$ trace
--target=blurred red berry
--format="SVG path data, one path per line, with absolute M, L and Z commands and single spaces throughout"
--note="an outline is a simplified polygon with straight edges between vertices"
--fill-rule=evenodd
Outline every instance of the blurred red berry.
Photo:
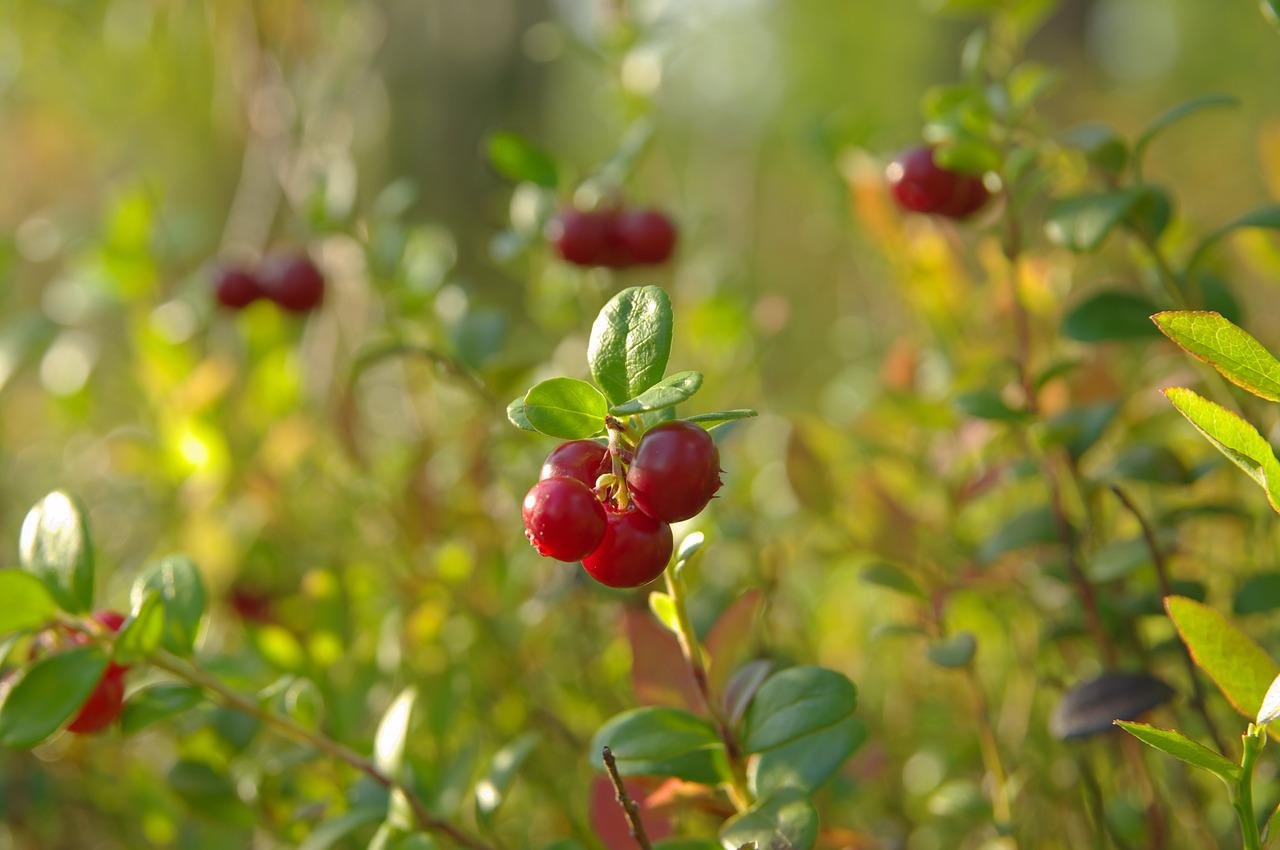
M 677 238 L 677 231 L 669 218 L 660 211 L 648 209 L 629 211 L 620 214 L 615 218 L 614 226 L 617 237 L 633 261 L 642 264 L 662 264 L 671 257 Z
M 548 225 L 547 236 L 561 258 L 570 263 L 581 266 L 592 266 L 600 264 L 606 253 L 609 236 L 608 218 L 599 213 L 566 208 Z
M 215 294 L 218 301 L 224 308 L 239 311 L 264 295 L 258 278 L 250 270 L 237 267 L 229 267 L 220 271 L 215 278 Z
M 921 146 L 904 151 L 887 167 L 886 174 L 892 194 L 901 208 L 912 212 L 938 214 L 957 219 L 964 218 L 975 212 L 985 204 L 989 195 L 980 177 L 949 170 L 937 165 L 932 148 Z
M 325 291 L 325 281 L 323 275 L 307 254 L 291 254 L 270 258 L 261 269 L 261 286 L 266 296 L 286 310 L 295 313 L 303 313 L 313 310 L 322 303 Z

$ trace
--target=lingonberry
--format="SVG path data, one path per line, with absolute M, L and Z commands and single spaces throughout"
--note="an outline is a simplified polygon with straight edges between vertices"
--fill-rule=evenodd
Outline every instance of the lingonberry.
M 562 561 L 571 562 L 580 560 L 597 548 L 606 532 L 606 517 L 604 508 L 589 486 L 574 478 L 556 477 L 541 480 L 529 490 L 523 502 L 522 511 L 526 537 L 539 553 Z
M 91 734 L 101 731 L 111 725 L 123 710 L 125 685 L 124 678 L 128 668 L 110 661 L 91 694 L 67 727 L 68 731 L 77 734 Z M 93 619 L 112 632 L 118 632 L 126 620 L 124 615 L 112 610 L 101 610 L 93 613 Z M 72 643 L 88 643 L 88 636 L 76 631 L 72 636 Z
M 710 435 L 696 424 L 680 421 L 661 423 L 646 432 L 639 443 L 627 474 L 627 483 L 632 499 L 643 512 L 658 520 L 673 522 L 693 517 L 705 507 L 721 486 L 718 450 Z
M 922 146 L 903 151 L 887 168 L 886 175 L 894 198 L 903 209 L 913 212 L 937 214 L 959 219 L 974 213 L 986 203 L 989 195 L 980 177 L 946 169 L 936 163 L 933 149 Z
M 271 593 L 248 586 L 238 586 L 232 588 L 228 595 L 228 604 L 240 619 L 249 622 L 263 624 L 272 622 L 273 618 L 274 599 Z
M 642 264 L 660 264 L 666 262 L 672 254 L 677 238 L 677 232 L 670 219 L 660 211 L 648 209 L 621 212 L 614 221 L 615 233 L 632 261 Z
M 594 488 L 598 477 L 609 470 L 608 453 L 606 447 L 590 440 L 574 440 L 560 444 L 546 457 L 540 472 L 540 480 L 561 477 L 579 480 L 590 488 Z
M 673 551 L 673 536 L 669 525 L 635 508 L 625 512 L 609 511 L 607 526 L 597 548 L 581 561 L 587 573 L 602 584 L 617 588 L 639 587 L 655 579 L 664 571 Z
M 607 251 L 610 238 L 609 219 L 601 213 L 567 208 L 548 224 L 547 238 L 551 241 L 560 257 L 570 263 L 582 266 L 593 266 L 601 263 Z
M 264 295 L 258 277 L 250 270 L 239 267 L 228 267 L 219 271 L 214 281 L 216 298 L 223 307 L 233 310 L 240 310 Z
M 321 272 L 306 254 L 299 253 L 273 257 L 266 262 L 261 272 L 261 286 L 265 295 L 285 310 L 296 313 L 304 313 L 316 308 L 322 303 L 325 291 L 325 281 Z

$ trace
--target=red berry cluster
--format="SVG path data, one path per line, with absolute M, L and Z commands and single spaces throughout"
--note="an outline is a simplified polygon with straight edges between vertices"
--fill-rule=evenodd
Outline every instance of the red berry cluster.
M 83 735 L 94 734 L 104 730 L 114 723 L 123 711 L 125 690 L 125 675 L 129 668 L 110 661 L 91 693 L 66 728 L 70 732 Z M 35 642 L 32 653 L 34 657 L 49 651 L 56 651 L 59 645 L 83 646 L 92 642 L 88 634 L 60 627 L 42 633 Z M 113 610 L 99 610 L 92 615 L 92 619 L 105 628 L 118 633 L 127 617 Z
M 627 210 L 610 207 L 587 212 L 571 208 L 564 210 L 549 224 L 547 235 L 562 259 L 575 265 L 592 267 L 624 268 L 637 265 L 654 265 L 666 262 L 672 254 L 677 238 L 675 226 L 664 213 L 653 209 Z
M 949 170 L 937 165 L 932 148 L 921 146 L 904 151 L 887 167 L 886 174 L 893 197 L 903 209 L 912 212 L 934 214 L 959 220 L 964 219 L 980 210 L 991 197 L 980 176 Z
M 240 266 L 231 266 L 221 270 L 214 281 L 216 298 L 221 305 L 231 310 L 241 310 L 260 298 L 269 299 L 288 312 L 305 314 L 322 304 L 325 290 L 325 281 L 321 272 L 305 253 L 297 253 L 271 257 L 255 270 Z
M 540 554 L 568 562 L 581 561 L 587 573 L 604 585 L 622 588 L 641 586 L 658 577 L 666 567 L 674 546 L 669 523 L 692 518 L 704 508 L 721 486 L 718 450 L 709 434 L 694 423 L 673 420 L 647 430 L 634 449 L 611 449 L 587 439 L 562 443 L 545 459 L 538 483 L 526 494 L 522 511 L 527 538 Z M 625 471 L 624 481 L 609 481 L 615 458 Z

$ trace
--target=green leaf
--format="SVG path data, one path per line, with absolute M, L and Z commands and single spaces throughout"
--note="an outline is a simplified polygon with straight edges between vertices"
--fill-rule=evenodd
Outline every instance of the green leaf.
M 136 611 L 149 591 L 156 590 L 160 595 L 164 611 L 164 629 L 162 644 L 165 649 L 182 656 L 190 655 L 197 639 L 205 610 L 206 596 L 204 585 L 198 568 L 192 560 L 184 555 L 172 555 L 158 561 L 139 576 L 132 587 L 131 600 Z
M 1074 252 L 1085 253 L 1096 250 L 1116 226 L 1127 218 L 1144 195 L 1143 188 L 1137 187 L 1124 190 L 1084 194 L 1058 200 L 1051 205 L 1046 215 L 1045 233 L 1051 242 Z
M 1156 338 L 1158 332 L 1152 327 L 1150 317 L 1159 309 L 1154 303 L 1138 295 L 1118 290 L 1107 290 L 1093 294 L 1075 306 L 1064 318 L 1061 328 L 1063 334 L 1069 338 L 1083 342 L 1097 342 Z
M 1206 109 L 1239 105 L 1238 98 L 1223 94 L 1211 94 L 1190 99 L 1169 109 L 1155 119 L 1143 130 L 1134 143 L 1133 158 L 1136 170 L 1140 171 L 1142 162 L 1146 149 L 1157 136 L 1172 125 L 1199 111 Z
M 723 746 L 710 723 L 685 711 L 664 707 L 640 707 L 616 715 L 604 724 L 592 739 L 591 761 L 597 769 L 602 769 L 601 751 L 604 746 L 611 747 L 621 775 L 645 775 L 670 776 L 705 784 L 716 784 L 722 780 L 725 766 Z
M 383 716 L 376 731 L 374 745 L 374 762 L 383 773 L 390 776 L 397 776 L 403 763 L 406 742 L 413 710 L 417 695 L 416 690 L 410 687 L 402 691 L 391 704 Z
M 492 759 L 488 775 L 477 783 L 474 794 L 477 817 L 482 824 L 490 823 L 495 813 L 504 801 L 520 769 L 538 743 L 540 737 L 535 733 L 526 733 L 497 752 Z
M 703 381 L 702 373 L 695 371 L 682 371 L 669 376 L 636 397 L 611 408 L 613 414 L 621 416 L 636 414 L 672 407 L 689 399 L 697 392 Z
M 785 744 L 842 721 L 853 714 L 857 703 L 857 689 L 850 680 L 839 672 L 816 666 L 798 666 L 783 670 L 770 677 L 760 689 L 747 711 L 742 745 L 747 753 L 759 753 Z
M 75 715 L 92 693 L 106 669 L 107 657 L 98 646 L 85 646 L 43 657 L 26 669 L 12 686 L 0 707 L 0 745 L 28 749 L 42 742 Z
M 854 716 L 778 747 L 761 753 L 751 766 L 749 778 L 752 790 L 759 796 L 765 796 L 784 787 L 794 787 L 812 793 L 825 783 L 867 738 L 866 726 Z
M 1195 477 L 1178 455 L 1165 446 L 1141 444 L 1131 447 L 1119 455 L 1112 464 L 1110 475 L 1117 478 L 1122 478 L 1156 484 L 1187 484 L 1192 482 Z
M 1280 463 L 1271 447 L 1252 425 L 1230 411 L 1184 388 L 1168 388 L 1164 392 L 1175 407 L 1213 445 L 1264 489 L 1273 508 L 1280 513 Z
M 687 417 L 686 421 L 698 423 L 706 429 L 722 423 L 759 416 L 755 409 L 734 409 L 698 414 Z
M 1120 174 L 1128 163 L 1129 151 L 1124 138 L 1113 128 L 1107 125 L 1094 123 L 1082 125 L 1069 130 L 1061 139 L 1065 144 L 1083 151 L 1089 160 L 1100 169 L 1111 174 Z
M 817 839 L 819 823 L 817 813 L 804 791 L 794 788 L 784 788 L 757 802 L 754 806 L 725 822 L 720 831 L 721 846 L 727 850 L 736 850 L 753 842 L 762 850 L 771 850 L 776 847 L 791 850 L 811 850 Z
M 1233 598 L 1233 614 L 1244 615 L 1268 612 L 1280 608 L 1280 572 L 1270 572 L 1251 576 L 1243 582 Z
M 977 418 L 996 421 L 1015 422 L 1027 420 L 1031 416 L 1024 410 L 1017 410 L 1008 406 L 995 390 L 980 390 L 959 395 L 954 400 L 955 408 L 967 415 Z
M 196 687 L 175 683 L 163 683 L 145 687 L 131 694 L 126 703 L 121 718 L 121 727 L 124 734 L 128 735 L 133 734 L 155 723 L 183 712 L 199 704 L 203 698 L 202 692 Z
M 1280 672 L 1280 668 L 1262 648 L 1214 609 L 1186 597 L 1172 596 L 1165 599 L 1165 606 L 1169 616 L 1196 665 L 1212 679 L 1235 709 L 1251 721 L 1256 717 L 1269 686 Z
M 1189 764 L 1212 773 L 1233 788 L 1240 774 L 1241 768 L 1218 753 L 1190 739 L 1175 731 L 1161 729 L 1142 723 L 1117 720 L 1115 724 L 1151 747 L 1173 756 Z
M 958 668 L 967 665 L 975 655 L 977 645 L 975 636 L 971 632 L 963 631 L 943 639 L 934 642 L 926 649 L 926 654 L 930 661 L 941 667 L 948 668 Z
M 376 822 L 385 816 L 385 806 L 364 806 L 349 811 L 316 827 L 299 846 L 298 850 L 327 850 L 363 826 Z
M 564 439 L 579 439 L 593 436 L 604 429 L 604 420 L 608 412 L 607 402 L 598 390 L 587 382 L 567 377 L 545 380 L 529 390 L 524 399 L 525 416 L 534 429 L 546 435 Z
M 1253 228 L 1280 230 L 1280 203 L 1258 208 L 1235 219 L 1204 237 L 1194 250 L 1188 260 L 1185 268 L 1188 273 L 1197 267 L 1208 251 L 1221 239 L 1237 230 Z
M 1206 311 L 1165 311 L 1152 316 L 1152 320 L 1163 333 L 1194 357 L 1210 365 L 1230 381 L 1257 396 L 1272 401 L 1280 401 L 1280 362 L 1256 339 L 1217 313 Z
M 653 844 L 653 850 L 722 850 L 720 843 L 714 840 L 706 839 L 675 838 L 658 841 Z
M 490 135 L 487 141 L 487 152 L 490 163 L 499 174 L 513 181 L 526 181 L 548 188 L 555 188 L 558 183 L 558 171 L 555 161 L 548 155 L 523 138 L 511 132 L 497 132 Z
M 1087 567 L 1088 576 L 1096 582 L 1105 582 L 1112 581 L 1128 576 L 1140 568 L 1153 564 L 1149 547 L 1144 537 L 1139 536 L 1130 539 L 1114 541 L 1097 549 L 1090 558 Z M 1157 544 L 1166 550 L 1175 542 L 1176 536 L 1170 529 L 1160 529 L 1157 533 Z
M 660 622 L 672 633 L 679 633 L 677 612 L 674 600 L 669 594 L 658 591 L 652 591 L 649 596 L 649 606 L 651 611 Z
M 93 605 L 94 565 L 91 540 L 82 508 L 73 497 L 62 491 L 54 491 L 37 503 L 26 515 L 20 532 L 19 557 L 22 568 L 40 579 L 60 606 L 69 612 L 78 613 L 89 610 Z
M 1046 506 L 1031 509 L 1014 516 L 1002 526 L 983 544 L 978 553 L 979 560 L 990 563 L 1006 553 L 1030 546 L 1062 542 L 1053 512 Z
M 905 571 L 895 565 L 885 562 L 876 562 L 865 567 L 862 571 L 860 576 L 863 581 L 893 590 L 906 595 L 924 599 L 925 595 L 913 578 Z
M 507 406 L 506 411 L 508 420 L 516 427 L 529 432 L 537 432 L 537 430 L 529 421 L 525 409 L 525 397 L 523 394 L 515 399 Z
M 0 635 L 12 632 L 41 628 L 55 618 L 58 612 L 57 602 L 39 578 L 33 574 L 11 569 L 0 570 L 0 621 Z
M 114 660 L 118 663 L 126 666 L 139 662 L 154 653 L 163 639 L 165 622 L 163 599 L 159 590 L 151 587 L 143 596 L 141 602 L 136 605 L 130 617 L 122 626 L 114 645 Z
M 1115 418 L 1120 406 L 1114 403 L 1102 403 L 1084 407 L 1069 409 L 1048 421 L 1042 435 L 1044 446 L 1064 444 L 1073 460 L 1078 460 L 1101 439 L 1107 428 Z
M 600 312 L 593 325 L 588 348 L 588 361 L 592 375 L 611 403 L 620 404 L 636 397 L 660 381 L 665 372 L 672 342 L 673 318 L 670 300 L 664 291 L 654 286 L 626 288 L 613 297 Z

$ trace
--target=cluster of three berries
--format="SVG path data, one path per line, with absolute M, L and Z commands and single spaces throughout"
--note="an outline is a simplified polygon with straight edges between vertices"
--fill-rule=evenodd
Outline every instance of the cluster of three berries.
M 612 471 L 612 459 L 606 447 L 585 439 L 560 444 L 545 460 L 538 483 L 525 496 L 522 511 L 526 536 L 540 554 L 568 562 L 581 561 L 589 576 L 610 587 L 638 587 L 658 577 L 665 569 L 674 547 L 669 523 L 691 518 L 701 512 L 720 487 L 719 454 L 708 432 L 692 423 L 676 421 L 656 425 L 644 434 L 628 462 L 625 477 L 628 499 L 626 510 L 597 496 L 595 485 L 600 476 Z

